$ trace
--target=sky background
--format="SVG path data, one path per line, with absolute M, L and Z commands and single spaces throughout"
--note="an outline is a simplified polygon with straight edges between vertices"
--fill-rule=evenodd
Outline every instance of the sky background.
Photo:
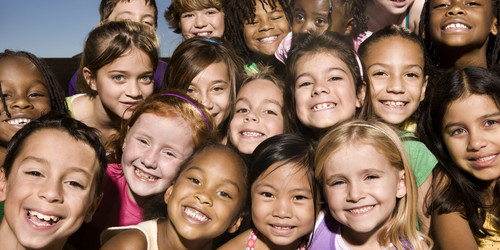
M 4 51 L 5 49 L 29 51 L 39 57 L 46 58 L 71 57 L 81 52 L 87 35 L 99 21 L 99 13 L 98 8 L 101 0 L 0 0 L 0 50 Z M 157 33 L 161 42 L 160 57 L 169 57 L 177 46 L 182 40 L 181 36 L 172 32 L 163 16 L 163 12 L 170 4 L 171 0 L 156 0 L 158 8 L 158 24 Z

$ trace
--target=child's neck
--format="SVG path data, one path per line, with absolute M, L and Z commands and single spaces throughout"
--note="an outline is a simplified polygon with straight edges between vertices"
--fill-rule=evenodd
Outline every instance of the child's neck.
M 388 25 L 394 24 L 401 25 L 406 17 L 406 12 L 400 15 L 394 15 L 390 13 L 385 9 L 376 7 L 373 1 L 368 1 L 365 11 L 365 15 L 369 18 L 368 25 L 368 31 L 375 32 L 382 29 Z
M 111 136 L 118 133 L 121 123 L 121 118 L 119 117 L 111 111 L 106 109 L 103 105 L 98 95 L 91 99 L 93 110 L 93 116 L 88 118 L 92 118 L 91 122 L 93 126 L 97 128 L 102 134 L 102 139 L 105 144 Z
M 303 241 L 302 237 L 296 240 L 290 244 L 285 246 L 282 246 L 276 245 L 272 242 L 266 237 L 254 230 L 255 231 L 253 232 L 257 234 L 257 238 L 256 247 L 260 250 L 295 250 L 299 249 L 300 245 Z
M 159 250 L 166 250 L 170 249 L 183 250 L 196 250 L 211 249 L 212 245 L 212 239 L 189 240 L 182 237 L 174 227 L 168 218 L 163 220 L 158 220 L 158 244 Z
M 380 246 L 377 238 L 378 232 L 379 234 L 380 227 L 376 228 L 371 231 L 366 233 L 362 233 L 351 230 L 349 227 L 342 225 L 341 228 L 341 232 L 342 238 L 347 245 L 348 245 L 350 249 L 383 249 L 387 246 Z
M 443 69 L 457 68 L 462 69 L 468 66 L 476 66 L 480 67 L 487 68 L 487 59 L 486 55 L 487 45 L 487 41 L 482 47 L 478 48 L 470 48 L 458 47 L 450 48 L 448 47 L 439 49 Z

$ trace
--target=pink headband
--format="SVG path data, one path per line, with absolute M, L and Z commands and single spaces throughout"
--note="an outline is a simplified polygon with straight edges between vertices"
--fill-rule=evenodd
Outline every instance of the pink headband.
M 178 97 L 187 101 L 196 107 L 203 117 L 205 119 L 208 131 L 210 131 L 210 126 L 207 118 L 201 108 L 196 105 L 195 103 L 188 99 L 180 95 L 171 93 L 165 93 L 160 95 L 165 96 L 174 96 Z

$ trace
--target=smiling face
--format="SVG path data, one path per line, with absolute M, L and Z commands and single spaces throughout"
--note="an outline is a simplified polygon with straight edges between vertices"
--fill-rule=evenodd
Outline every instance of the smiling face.
M 499 142 L 500 134 L 500 111 L 492 98 L 486 95 L 466 94 L 464 96 L 450 103 L 446 110 L 443 118 L 442 131 L 443 140 L 449 153 L 451 158 L 459 168 L 480 180 L 485 181 L 490 181 L 494 184 L 496 180 L 500 177 L 500 160 L 498 159 L 500 151 L 500 146 Z
M 96 196 L 96 176 L 100 166 L 94 150 L 87 144 L 76 140 L 65 132 L 54 129 L 44 129 L 35 132 L 25 139 L 24 145 L 13 163 L 10 174 L 7 179 L 0 177 L 0 201 L 5 200 L 4 209 L 5 214 L 4 219 L 0 225 L 0 233 L 3 245 L 10 249 L 17 249 L 20 244 L 24 248 L 31 248 L 62 249 L 67 238 L 79 228 L 84 221 L 90 222 L 94 211 L 100 201 Z
M 193 131 L 189 123 L 179 116 L 172 114 L 167 117 L 160 116 L 150 113 L 143 113 L 129 130 L 125 139 L 123 147 L 122 164 L 123 171 L 127 184 L 130 197 L 135 201 L 142 201 L 142 198 L 165 191 L 171 184 L 182 162 L 191 155 L 194 149 L 193 135 Z
M 283 103 L 283 93 L 274 83 L 268 80 L 258 79 L 249 82 L 242 87 L 238 94 L 235 107 L 235 113 L 230 123 L 229 132 L 232 144 L 237 147 L 239 151 L 245 154 L 251 154 L 258 145 L 264 140 L 270 137 L 284 132 L 284 124 L 282 111 Z
M 109 15 L 108 20 L 115 21 L 125 20 L 129 20 L 145 24 L 152 27 L 156 29 L 156 19 L 155 12 L 153 6 L 146 4 L 146 0 L 130 0 L 128 1 L 118 1 L 118 2 L 113 10 Z
M 191 97 L 204 105 L 209 110 L 215 121 L 217 126 L 224 121 L 229 114 L 229 109 L 231 89 L 231 82 L 229 76 L 227 67 L 224 62 L 219 62 L 217 63 L 212 63 L 195 76 L 191 82 L 187 90 L 187 94 Z
M 386 12 L 391 14 L 394 15 L 401 15 L 405 13 L 406 13 L 407 9 L 411 7 L 414 1 L 415 0 L 371 0 L 376 9 L 383 10 L 382 14 L 383 13 Z
M 224 13 L 215 8 L 207 8 L 205 9 L 195 10 L 187 12 L 181 13 L 180 20 L 181 32 L 184 39 L 188 39 L 197 36 L 208 37 L 206 38 L 215 37 L 222 37 L 225 28 L 224 23 Z
M 93 76 L 88 68 L 83 69 L 85 78 L 91 89 L 98 92 L 98 96 L 105 110 L 111 112 L 115 115 L 124 119 L 128 119 L 138 102 L 141 101 L 152 94 L 154 86 L 153 76 L 154 70 L 151 62 L 149 58 L 143 51 L 134 48 L 129 52 L 116 59 L 112 62 L 100 68 L 97 72 L 97 76 Z
M 275 2 L 277 8 L 273 9 L 267 4 L 263 5 L 260 1 L 256 1 L 255 12 L 255 18 L 253 23 L 248 20 L 245 22 L 243 31 L 245 43 L 250 51 L 258 56 L 273 56 L 281 41 L 290 31 L 290 27 L 284 11 L 279 3 Z
M 307 33 L 317 35 L 321 34 L 328 28 L 329 24 L 328 16 L 330 5 L 330 0 L 319 0 L 315 1 L 305 0 L 296 0 L 293 9 L 293 15 L 292 32 L 296 34 L 301 33 Z
M 169 217 L 169 227 L 178 233 L 179 238 L 188 240 L 213 239 L 228 230 L 233 233 L 239 226 L 238 218 L 246 195 L 246 185 L 243 166 L 237 155 L 225 148 L 206 148 L 201 152 L 185 167 L 176 180 L 174 185 L 169 187 L 165 195 Z
M 341 147 L 330 155 L 325 163 L 324 172 L 324 185 L 323 190 L 328 204 L 329 210 L 333 217 L 343 225 L 342 230 L 343 237 L 354 238 L 350 234 L 368 233 L 372 237 L 377 237 L 378 231 L 388 220 L 391 216 L 395 208 L 397 197 L 402 198 L 406 193 L 404 174 L 404 170 L 399 170 L 391 165 L 388 159 L 371 145 L 354 142 L 350 142 L 348 145 Z
M 296 69 L 295 91 L 296 111 L 299 120 L 306 126 L 315 129 L 327 128 L 340 122 L 350 119 L 355 115 L 356 109 L 360 104 L 357 98 L 355 84 L 351 73 L 347 65 L 337 57 L 328 52 L 318 52 L 313 54 L 305 55 L 297 60 Z
M 0 59 L 0 82 L 7 107 L 12 117 L 8 117 L 3 105 L 0 103 L 0 145 L 6 146 L 14 134 L 26 124 L 32 120 L 36 119 L 49 112 L 51 109 L 49 93 L 45 85 L 45 79 L 42 74 L 30 60 L 24 57 L 10 56 Z
M 305 168 L 298 167 L 293 163 L 288 163 L 276 162 L 265 170 L 252 185 L 251 189 L 252 209 L 252 221 L 258 231 L 273 244 L 279 246 L 288 246 L 297 248 L 303 239 L 301 238 L 310 233 L 314 226 L 314 200 L 309 179 Z
M 437 47 L 471 47 L 473 48 L 482 47 L 486 48 L 489 34 L 492 33 L 496 35 L 498 31 L 495 25 L 497 21 L 493 14 L 492 0 L 479 0 L 475 1 L 455 0 L 432 0 L 430 4 L 429 23 L 430 37 Z
M 386 122 L 397 125 L 401 124 L 415 112 L 421 102 L 424 98 L 428 77 L 424 75 L 424 59 L 423 52 L 420 46 L 410 40 L 397 37 L 386 38 L 372 44 L 365 57 L 362 59 L 365 66 L 368 78 L 373 109 L 376 115 Z

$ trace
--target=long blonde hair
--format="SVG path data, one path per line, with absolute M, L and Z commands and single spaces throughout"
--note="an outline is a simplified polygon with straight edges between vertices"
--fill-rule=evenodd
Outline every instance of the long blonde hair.
M 399 170 L 404 170 L 406 190 L 406 195 L 398 199 L 391 218 L 385 224 L 381 229 L 377 239 L 379 244 L 383 246 L 387 246 L 391 243 L 398 249 L 407 249 L 403 242 L 405 241 L 410 245 L 412 249 L 422 249 L 426 248 L 425 243 L 422 239 L 426 240 L 428 244 L 432 246 L 432 243 L 430 239 L 417 231 L 416 218 L 417 220 L 417 187 L 415 178 L 409 164 L 407 154 L 401 141 L 398 135 L 391 126 L 379 121 L 374 121 L 352 120 L 340 124 L 334 127 L 323 136 L 319 142 L 315 157 L 315 178 L 322 188 L 325 186 L 324 173 L 325 165 L 331 155 L 342 147 L 344 147 L 348 144 L 358 143 L 373 146 L 388 159 L 391 165 Z

